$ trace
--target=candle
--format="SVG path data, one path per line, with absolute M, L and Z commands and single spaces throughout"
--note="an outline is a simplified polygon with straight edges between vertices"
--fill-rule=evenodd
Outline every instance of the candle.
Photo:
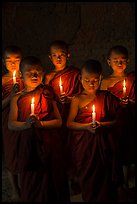
M 13 84 L 17 83 L 16 82 L 16 69 L 13 73 Z
M 31 101 L 31 114 L 34 114 L 34 96 Z
M 60 76 L 60 81 L 59 85 L 60 89 L 60 94 L 64 93 L 63 92 L 63 87 L 61 79 L 61 78 Z
M 92 108 L 92 124 L 95 125 L 96 123 L 96 118 L 95 105 L 93 105 Z
M 123 86 L 123 97 L 126 97 L 126 84 L 124 79 Z

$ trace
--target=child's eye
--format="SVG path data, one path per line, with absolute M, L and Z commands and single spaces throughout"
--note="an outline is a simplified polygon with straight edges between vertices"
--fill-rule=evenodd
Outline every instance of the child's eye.
M 66 53 L 62 53 L 61 56 L 66 57 Z
M 56 57 L 56 55 L 54 54 L 50 55 L 53 57 Z
M 85 82 L 89 83 L 88 82 L 90 81 L 86 79 L 85 78 Z

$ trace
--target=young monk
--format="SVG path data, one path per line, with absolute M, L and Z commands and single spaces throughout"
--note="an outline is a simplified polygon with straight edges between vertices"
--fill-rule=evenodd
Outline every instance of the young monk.
M 117 115 L 121 107 L 120 104 L 120 100 L 113 95 L 107 91 L 98 90 L 101 80 L 102 68 L 100 63 L 96 60 L 91 59 L 86 61 L 82 67 L 81 72 L 81 82 L 84 89 L 81 93 L 76 96 L 74 96 L 71 102 L 70 112 L 68 117 L 67 124 L 71 131 L 71 142 L 70 140 L 72 159 L 72 168 L 75 168 L 78 179 L 82 193 L 83 200 L 86 202 L 101 201 L 116 201 L 117 197 L 118 188 L 120 188 L 122 184 L 122 175 L 120 170 L 116 164 L 115 144 L 113 144 L 112 136 L 112 132 L 116 131 L 117 117 L 120 118 Z M 93 106 L 95 109 L 95 113 L 94 113 Z
M 22 58 L 22 49 L 14 45 L 10 46 L 6 47 L 3 54 L 3 65 L 7 72 L 2 76 L 2 125 L 3 143 L 4 159 L 8 174 L 9 180 L 11 184 L 12 192 L 11 200 L 15 201 L 19 199 L 19 190 L 18 175 L 16 171 L 16 163 L 12 162 L 14 161 L 14 150 L 15 152 L 14 146 L 13 137 L 16 137 L 18 135 L 12 133 L 8 128 L 8 118 L 10 106 L 10 102 L 13 95 L 24 88 L 23 81 L 21 78 L 19 69 L 19 65 Z M 15 73 L 15 77 L 13 76 Z
M 64 144 L 64 150 L 67 158 L 67 155 L 68 130 L 66 126 L 66 121 L 68 116 L 70 105 L 71 100 L 73 96 L 77 93 L 81 93 L 80 92 L 82 88 L 81 83 L 79 80 L 80 71 L 77 67 L 69 66 L 67 65 L 70 58 L 70 54 L 68 45 L 66 42 L 59 40 L 55 40 L 57 41 L 53 41 L 50 45 L 49 51 L 50 51 L 49 55 L 49 59 L 50 59 L 54 67 L 54 70 L 50 72 L 51 73 L 45 75 L 45 78 L 44 83 L 49 85 L 53 87 L 54 91 L 58 97 L 57 102 L 58 100 L 58 105 L 60 113 L 61 113 L 63 124 L 61 130 L 61 134 L 63 138 Z M 74 181 L 71 182 L 72 185 L 73 191 L 72 195 L 73 194 L 77 194 L 77 190 L 75 190 L 75 185 L 73 185 Z
M 79 78 L 80 70 L 77 68 L 72 66 L 68 66 L 67 63 L 70 57 L 70 52 L 69 52 L 67 43 L 63 41 L 59 40 L 55 41 L 53 41 L 50 45 L 50 52 L 49 57 L 51 61 L 54 66 L 54 70 L 50 72 L 51 73 L 45 75 L 44 83 L 46 84 L 50 84 L 53 88 L 55 92 L 59 97 L 61 102 L 67 104 L 67 105 L 70 104 L 71 99 L 73 95 L 80 92 L 81 88 L 81 83 L 79 82 Z M 63 117 L 67 118 L 67 115 L 62 114 Z M 61 88 L 60 86 L 61 84 Z
M 21 195 L 22 201 L 27 202 L 52 202 L 50 201 L 59 202 L 69 202 L 69 191 L 66 173 L 64 169 L 64 163 L 62 149 L 62 139 L 58 133 L 58 129 L 62 124 L 62 120 L 55 101 L 54 98 L 54 93 L 51 87 L 47 85 L 45 87 L 42 83 L 43 71 L 42 65 L 39 59 L 33 56 L 28 56 L 21 61 L 20 67 L 25 85 L 25 89 L 21 92 L 14 96 L 11 102 L 11 107 L 9 117 L 9 123 L 8 125 L 10 129 L 15 131 L 19 131 L 18 143 L 16 145 L 16 157 L 18 166 L 18 170 L 20 173 Z
M 112 74 L 102 80 L 100 89 L 104 90 L 108 90 L 127 104 L 128 107 L 127 110 L 123 116 L 124 121 L 123 122 L 123 129 L 120 128 L 117 140 L 119 141 L 119 156 L 121 160 L 121 163 L 123 167 L 125 186 L 127 189 L 130 185 L 130 181 L 131 179 L 130 170 L 135 171 L 135 114 L 134 116 L 135 108 L 135 73 L 133 72 L 128 73 L 126 72 L 127 66 L 129 62 L 128 51 L 126 47 L 119 45 L 117 45 L 109 49 L 108 55 L 107 62 L 109 66 L 110 66 L 112 70 Z M 124 97 L 123 92 L 124 81 L 125 79 L 126 93 Z M 133 183 L 132 186 L 134 185 Z

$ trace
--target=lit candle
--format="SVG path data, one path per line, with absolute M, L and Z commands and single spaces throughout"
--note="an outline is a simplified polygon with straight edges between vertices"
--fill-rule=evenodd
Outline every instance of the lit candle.
M 96 118 L 95 105 L 93 105 L 92 108 L 92 124 L 95 125 L 96 123 Z
M 123 97 L 126 97 L 126 84 L 124 79 L 123 86 Z
M 64 93 L 63 92 L 63 87 L 61 79 L 61 78 L 60 76 L 60 81 L 59 85 L 60 89 L 60 94 Z
M 34 114 L 34 96 L 31 101 L 31 114 Z
M 16 69 L 13 73 L 13 84 L 17 83 L 16 82 Z

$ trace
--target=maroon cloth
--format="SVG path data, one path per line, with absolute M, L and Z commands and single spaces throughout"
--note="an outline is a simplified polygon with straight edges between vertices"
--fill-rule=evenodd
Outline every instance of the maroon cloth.
M 97 130 L 96 134 L 93 134 L 86 130 L 71 130 L 70 139 L 70 149 L 72 162 L 71 167 L 73 172 L 73 167 L 78 178 L 84 201 L 88 202 L 95 201 L 113 201 L 115 194 L 115 186 L 119 180 L 122 172 L 117 165 L 116 160 L 115 149 L 116 149 L 112 134 L 114 128 L 105 128 L 105 127 Z M 92 105 L 95 104 L 96 114 L 96 121 L 110 121 L 116 118 L 116 113 L 120 110 L 119 101 L 117 98 L 107 91 L 97 91 L 97 95 L 95 99 L 84 107 L 79 110 L 77 115 L 74 121 L 81 123 L 87 123 L 92 122 Z
M 13 173 L 17 173 L 17 165 L 15 160 L 16 146 L 16 144 L 15 146 L 18 136 L 18 132 L 9 130 L 8 127 L 8 120 L 10 108 L 10 103 L 9 105 L 5 107 L 2 111 L 2 126 L 3 142 L 3 146 L 4 154 L 5 164 L 8 169 Z M 13 81 L 12 79 L 7 82 L 3 84 L 2 89 L 2 95 L 3 93 L 2 99 L 4 99 L 9 96 L 10 93 L 13 85 Z M 19 78 L 16 78 L 17 83 L 18 81 L 19 86 L 19 90 L 22 90 L 24 87 L 23 79 Z
M 135 105 L 130 103 L 129 103 L 127 107 L 122 116 L 122 123 L 120 128 L 119 129 L 119 153 L 121 160 L 122 164 L 129 165 L 127 164 L 131 164 L 135 162 Z M 133 72 L 127 74 L 126 81 L 127 96 L 131 99 L 135 101 L 135 73 Z M 114 86 L 109 88 L 109 91 L 119 98 L 121 98 L 123 93 L 123 81 L 119 81 L 121 82 L 117 82 Z
M 57 128 L 49 129 L 41 129 L 33 127 L 31 129 L 20 131 L 20 137 L 18 137 L 17 157 L 18 165 L 18 169 L 20 173 L 21 191 L 21 197 L 24 202 L 47 202 L 52 200 L 55 201 L 65 202 L 69 202 L 69 191 L 66 172 L 65 170 L 63 154 L 62 149 L 62 142 Z M 31 112 L 31 101 L 32 97 L 35 97 L 35 113 L 41 121 L 50 120 L 54 119 L 53 111 L 53 107 L 51 101 L 54 97 L 53 89 L 47 85 L 46 86 L 40 85 L 33 91 L 24 94 L 20 96 L 17 103 L 19 112 L 18 113 L 18 121 L 26 121 L 26 119 Z
M 49 83 L 53 88 L 55 93 L 59 96 L 60 94 L 60 86 L 59 88 L 60 77 L 61 77 L 63 88 L 64 93 L 65 91 L 66 96 L 72 97 L 73 96 L 76 94 L 81 92 L 82 88 L 82 87 L 81 83 L 79 79 L 80 71 L 78 68 L 74 67 L 66 67 L 66 68 L 56 73 L 53 78 Z M 65 123 L 66 122 L 69 111 L 70 104 L 65 104 L 57 103 L 59 104 L 58 106 L 61 114 L 63 118 L 63 123 Z
M 49 83 L 49 85 L 53 87 L 55 94 L 56 92 L 57 97 L 58 98 L 56 98 L 59 110 L 62 117 L 63 124 L 61 130 L 60 135 L 61 133 L 64 145 L 64 154 L 67 155 L 67 150 L 66 146 L 68 142 L 68 128 L 66 127 L 66 123 L 68 116 L 70 107 L 70 103 L 61 103 L 61 102 L 58 97 L 60 94 L 60 86 L 59 88 L 60 77 L 61 77 L 63 88 L 64 93 L 65 91 L 66 96 L 72 97 L 73 96 L 76 94 L 80 93 L 83 89 L 81 83 L 79 79 L 80 71 L 81 70 L 75 67 L 71 66 L 70 67 L 66 67 L 66 68 L 56 73 L 53 78 Z M 66 166 L 67 164 L 67 157 L 66 159 Z

